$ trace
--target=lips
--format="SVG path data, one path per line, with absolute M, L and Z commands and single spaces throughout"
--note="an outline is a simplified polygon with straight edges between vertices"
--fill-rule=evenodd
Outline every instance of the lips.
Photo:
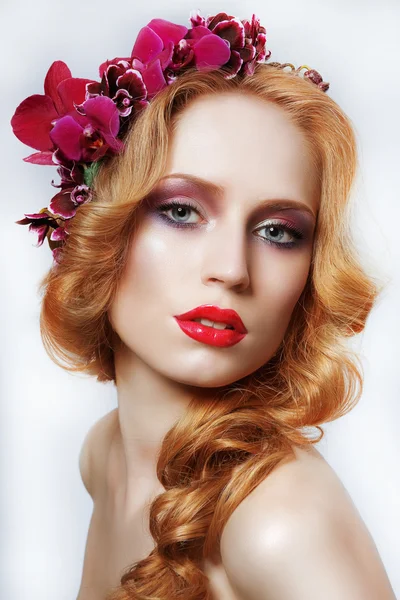
M 189 321 L 198 318 L 205 318 L 215 322 L 219 322 L 233 327 L 236 332 L 244 334 L 248 332 L 237 312 L 231 309 L 222 309 L 213 305 L 202 305 L 184 313 L 176 316 L 177 319 Z

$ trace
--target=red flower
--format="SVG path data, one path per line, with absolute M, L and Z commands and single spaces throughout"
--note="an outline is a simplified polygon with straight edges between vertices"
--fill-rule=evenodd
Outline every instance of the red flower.
M 140 30 L 129 57 L 107 60 L 99 66 L 100 81 L 72 77 L 69 69 L 63 61 L 54 61 L 45 76 L 44 93 L 30 96 L 20 103 L 11 120 L 13 132 L 19 140 L 39 151 L 23 159 L 27 162 L 45 165 L 56 165 L 62 182 L 57 186 L 52 180 L 52 186 L 60 188 L 47 207 L 37 213 L 27 214 L 17 224 L 29 224 L 29 229 L 37 232 L 39 246 L 47 236 L 56 263 L 61 259 L 61 249 L 67 237 L 69 224 L 81 204 L 91 201 L 93 195 L 91 187 L 104 156 L 122 151 L 124 147 L 123 139 L 130 123 L 158 92 L 170 84 L 183 72 L 193 66 L 200 71 L 211 71 L 223 68 L 225 78 L 230 79 L 240 72 L 251 76 L 257 64 L 269 59 L 271 52 L 266 50 L 266 31 L 254 13 L 251 20 L 241 20 L 224 12 L 205 18 L 200 16 L 199 9 L 190 13 L 191 28 L 159 18 L 154 18 Z M 324 91 L 330 87 L 315 70 L 308 69 L 304 77 Z
M 80 103 L 85 100 L 86 84 L 93 80 L 72 77 L 69 69 L 63 61 L 54 61 L 46 74 L 44 85 L 44 95 L 37 94 L 30 96 L 19 104 L 11 120 L 13 131 L 17 138 L 27 145 L 40 151 L 22 159 L 27 162 L 52 165 L 52 154 L 55 148 L 50 136 L 53 121 L 66 115 L 70 115 L 77 122 L 82 124 L 86 121 L 75 110 L 74 103 Z
M 83 122 L 79 123 L 70 114 L 56 120 L 53 128 L 50 133 L 50 137 L 55 146 L 60 149 L 66 158 L 73 161 L 92 162 L 102 157 L 110 147 L 115 152 L 121 151 L 124 146 L 123 142 L 116 137 L 120 128 L 119 112 L 114 102 L 106 96 L 99 96 L 89 99 L 74 107 Z
M 57 241 L 65 238 L 65 233 L 56 220 L 53 216 L 49 214 L 46 208 L 43 208 L 39 213 L 25 214 L 25 218 L 15 222 L 18 224 L 24 225 L 29 224 L 29 231 L 37 234 L 37 247 L 41 246 L 50 228 L 53 230 L 49 238 Z
M 230 51 L 226 60 L 216 67 L 223 66 L 227 73 L 226 78 L 233 78 L 242 68 L 246 74 L 253 74 L 256 62 L 267 60 L 272 52 L 266 50 L 266 29 L 260 25 L 260 20 L 253 13 L 251 23 L 247 20 L 242 20 L 222 12 L 212 17 L 205 18 L 201 17 L 198 10 L 193 10 L 190 19 L 193 27 L 190 33 L 191 38 L 198 37 L 200 32 L 202 40 L 201 44 L 196 43 L 194 47 L 197 69 L 202 70 L 202 63 L 211 65 L 212 61 L 202 55 L 204 42 L 209 44 L 209 38 L 203 39 L 205 35 L 213 34 L 223 40 Z

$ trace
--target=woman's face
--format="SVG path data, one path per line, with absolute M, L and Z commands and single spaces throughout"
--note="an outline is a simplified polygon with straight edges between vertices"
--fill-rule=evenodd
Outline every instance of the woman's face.
M 125 272 L 109 314 L 112 325 L 124 344 L 134 367 L 135 357 L 160 374 L 177 382 L 200 387 L 217 387 L 231 383 L 255 371 L 272 357 L 282 341 L 292 313 L 305 285 L 309 271 L 319 199 L 310 158 L 303 135 L 288 119 L 281 108 L 256 98 L 232 93 L 198 98 L 182 112 L 171 142 L 165 174 L 140 208 L 137 229 L 134 235 Z M 175 316 L 205 304 L 236 310 L 248 332 L 238 343 L 227 347 L 218 347 L 192 338 L 182 331 Z M 286 207 L 278 209 L 270 205 L 278 200 Z M 289 200 L 298 202 L 298 208 L 289 207 Z M 174 201 L 178 206 L 162 207 Z

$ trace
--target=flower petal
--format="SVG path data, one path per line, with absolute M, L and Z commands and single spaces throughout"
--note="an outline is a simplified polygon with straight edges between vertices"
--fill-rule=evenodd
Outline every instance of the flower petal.
M 60 264 L 62 259 L 63 252 L 63 248 L 59 247 L 55 247 L 57 248 L 52 249 L 52 253 L 54 262 L 54 264 L 53 268 L 56 268 L 57 264 Z
M 96 83 L 94 80 L 81 78 L 69 78 L 60 82 L 57 88 L 57 91 L 61 99 L 63 107 L 63 115 L 64 115 L 70 112 L 74 112 L 74 104 L 81 104 L 85 100 L 86 92 L 86 84 L 91 83 Z
M 200 15 L 200 10 L 198 9 L 192 9 L 190 13 L 190 15 L 189 19 L 191 23 L 192 27 L 191 31 L 199 26 L 205 26 L 206 24 L 206 19 Z
M 52 149 L 52 142 L 49 135 L 52 126 L 51 121 L 59 116 L 50 97 L 45 95 L 36 94 L 27 98 L 19 104 L 11 120 L 11 125 L 14 133 L 18 139 L 27 145 L 37 150 L 44 151 Z
M 245 75 L 253 75 L 255 70 L 256 64 L 256 58 L 245 63 L 244 64 L 243 71 Z
M 25 213 L 24 216 L 25 218 L 16 222 L 16 223 L 21 224 L 27 224 L 33 220 L 42 220 L 43 222 L 48 221 L 49 217 L 47 213 L 47 208 L 43 208 L 41 212 L 37 213 L 31 213 L 33 214 Z
M 232 50 L 230 58 L 228 62 L 224 66 L 225 73 L 224 76 L 226 79 L 230 79 L 237 75 L 243 63 L 243 59 L 241 57 L 239 52 Z
M 53 62 L 46 75 L 44 83 L 44 90 L 46 95 L 50 97 L 53 101 L 55 108 L 60 115 L 64 114 L 62 99 L 60 98 L 56 87 L 64 80 L 72 77 L 71 71 L 63 61 L 59 60 Z
M 271 54 L 270 50 L 267 51 L 266 44 L 266 35 L 263 33 L 259 33 L 257 37 L 257 38 L 255 46 L 256 54 L 256 58 L 257 62 L 263 62 L 264 60 L 268 60 Z
M 116 64 L 122 61 L 126 63 L 126 68 L 130 68 L 129 67 L 131 63 L 131 59 L 130 57 L 126 58 L 122 58 L 116 57 L 115 58 L 111 60 L 112 61 L 107 60 L 100 65 L 99 68 L 99 77 L 102 78 L 104 73 L 110 65 L 115 64 Z
M 94 82 L 86 85 L 86 97 L 94 97 L 101 94 L 102 90 L 103 92 L 102 86 L 102 82 Z
M 219 35 L 220 37 L 229 41 L 231 48 L 237 50 L 244 47 L 245 39 L 245 34 L 244 27 L 240 20 L 236 18 L 234 18 L 228 21 L 226 20 L 221 21 L 215 26 L 213 30 L 213 34 Z
M 256 54 L 256 50 L 253 44 L 246 43 L 244 47 L 239 49 L 239 53 L 243 61 L 243 62 L 247 62 L 254 59 L 254 58 Z
M 228 14 L 224 12 L 221 12 L 216 15 L 212 17 L 208 17 L 206 20 L 206 26 L 212 31 L 218 23 L 222 21 L 234 19 L 235 17 Z
M 310 70 L 306 70 L 303 75 L 304 78 L 306 78 L 310 79 L 313 83 L 317 85 L 323 81 L 321 76 L 316 70 L 312 69 Z
M 79 161 L 81 157 L 80 137 L 82 133 L 83 129 L 75 120 L 72 116 L 67 115 L 58 119 L 50 133 L 50 136 L 55 146 L 59 147 L 67 159 Z
M 45 237 L 50 226 L 53 227 L 58 225 L 55 219 L 47 214 L 47 209 L 43 208 L 39 213 L 25 214 L 25 218 L 15 222 L 18 224 L 24 225 L 29 224 L 29 231 L 38 234 L 38 240 L 37 247 L 42 245 Z
M 195 62 L 196 66 L 199 71 L 207 71 L 216 69 L 225 64 L 230 59 L 231 53 L 228 43 L 218 36 L 211 33 L 210 35 L 204 36 L 196 42 L 193 47 L 195 56 Z
M 33 224 L 33 223 L 29 225 L 29 231 L 32 232 L 36 233 L 38 237 L 36 247 L 40 247 L 42 245 L 47 233 L 49 226 L 48 224 L 38 225 L 40 224 Z
M 164 46 L 168 44 L 171 40 L 176 45 L 187 33 L 189 29 L 185 26 L 181 25 L 165 20 L 161 18 L 154 18 L 146 25 L 149 27 L 162 39 Z
M 120 126 L 119 110 L 113 100 L 105 96 L 99 96 L 94 98 L 90 98 L 83 103 L 80 108 L 85 111 L 86 117 L 95 130 L 100 133 L 110 148 L 115 152 L 121 152 L 124 147 L 123 141 L 116 139 Z M 107 147 L 100 147 L 95 152 L 90 160 L 97 160 L 105 154 Z
M 126 90 L 133 99 L 145 99 L 147 96 L 147 90 L 143 80 L 142 74 L 138 70 L 134 69 L 128 69 L 124 74 L 119 77 L 116 82 L 119 89 L 119 91 Z
M 164 71 L 169 65 L 171 61 L 174 51 L 174 43 L 171 41 L 166 44 L 166 45 L 164 49 L 157 57 L 157 58 L 160 62 L 162 70 Z
M 90 154 L 90 161 L 94 162 L 99 160 L 107 153 L 109 148 L 111 148 L 113 152 L 118 153 L 122 151 L 124 147 L 123 141 L 117 139 L 112 136 L 108 136 L 107 134 L 103 134 L 103 137 L 106 143 L 104 143 L 95 150 L 93 154 Z
M 205 35 L 210 35 L 210 31 L 207 27 L 199 25 L 189 30 L 188 34 L 186 39 L 199 39 Z
M 144 63 L 137 58 L 133 58 L 135 59 L 132 59 L 132 63 L 131 68 L 138 70 L 142 73 L 145 70 L 146 66 Z
M 133 106 L 133 102 L 132 98 L 128 92 L 124 89 L 118 89 L 116 95 L 112 99 L 117 107 L 119 111 L 120 117 L 126 117 L 130 115 L 132 111 Z
M 64 227 L 60 226 L 55 229 L 54 228 L 50 236 L 50 240 L 55 241 L 60 241 L 65 240 L 67 236 L 67 232 L 66 232 Z
M 145 64 L 149 63 L 152 60 L 163 50 L 163 42 L 160 36 L 148 26 L 144 26 L 139 32 L 132 50 L 131 58 L 138 58 Z
M 71 193 L 71 198 L 75 205 L 79 205 L 83 204 L 92 200 L 93 194 L 92 189 L 85 184 L 75 186 Z
M 161 66 L 160 61 L 157 59 L 142 73 L 143 79 L 147 89 L 148 95 L 149 100 L 159 91 L 167 86 L 165 79 Z
M 169 70 L 179 70 L 187 66 L 191 66 L 194 56 L 194 52 L 193 48 L 195 41 L 191 39 L 183 39 L 173 48 L 173 55 L 169 64 L 168 63 Z M 166 76 L 167 84 L 169 84 L 169 77 L 167 72 L 165 75 Z
M 41 165 L 49 165 L 53 166 L 54 164 L 53 159 L 52 161 L 53 152 L 51 151 L 43 151 L 45 152 L 40 152 L 34 153 L 22 159 L 26 162 Z
M 114 97 L 117 91 L 117 82 L 118 78 L 122 76 L 126 71 L 130 69 L 130 64 L 123 61 L 121 63 L 109 65 L 103 76 L 101 84 L 103 89 L 103 94 L 112 98 Z
M 113 100 L 105 96 L 98 96 L 87 100 L 82 105 L 85 111 L 87 119 L 91 122 L 96 129 L 102 133 L 106 133 L 115 137 L 118 133 L 120 124 L 119 117 L 119 112 Z
M 63 218 L 68 219 L 74 217 L 76 213 L 77 207 L 74 203 L 71 197 L 71 189 L 62 190 L 51 199 L 48 209 L 54 214 Z

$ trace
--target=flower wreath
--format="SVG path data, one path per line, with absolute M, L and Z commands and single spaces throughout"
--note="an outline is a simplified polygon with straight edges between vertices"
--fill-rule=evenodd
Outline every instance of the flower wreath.
M 61 59 L 52 63 L 44 79 L 44 95 L 38 94 L 30 96 L 20 103 L 11 120 L 13 132 L 19 140 L 38 151 L 24 158 L 26 162 L 42 165 L 56 165 L 61 184 L 50 183 L 61 190 L 52 197 L 48 206 L 15 222 L 24 225 L 29 224 L 29 229 L 38 235 L 38 248 L 46 236 L 55 262 L 60 262 L 60 253 L 69 233 L 68 227 L 79 206 L 93 200 L 92 183 L 103 158 L 124 151 L 123 139 L 130 122 L 144 109 L 158 92 L 170 84 L 187 69 L 193 67 L 200 71 L 223 69 L 225 78 L 231 78 L 242 72 L 249 75 L 253 74 L 256 63 L 267 62 L 272 52 L 266 50 L 266 28 L 260 25 L 260 20 L 253 14 L 251 20 L 240 20 L 223 12 L 203 18 L 198 10 L 192 10 L 189 19 L 191 28 L 159 18 L 154 18 L 140 30 L 133 47 L 130 57 L 107 60 L 99 66 L 100 81 L 73 77 L 67 65 Z M 297 69 L 289 63 L 268 63 L 282 68 L 289 66 L 297 73 L 306 68 L 303 76 L 325 92 L 330 88 L 317 71 L 304 66 Z

